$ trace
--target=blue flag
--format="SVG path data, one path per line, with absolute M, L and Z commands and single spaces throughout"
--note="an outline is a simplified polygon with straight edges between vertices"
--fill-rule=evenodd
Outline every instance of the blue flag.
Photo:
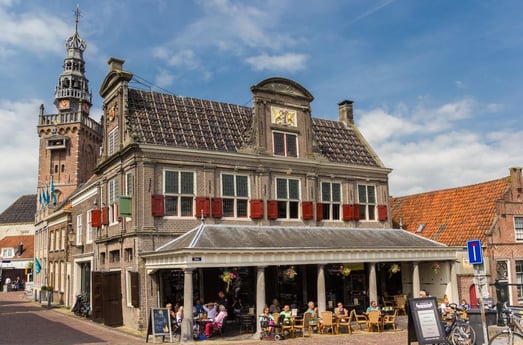
M 51 175 L 51 180 L 50 184 L 51 194 L 53 200 L 53 204 L 56 204 L 57 202 L 57 196 L 55 192 L 54 180 L 52 176 Z
M 35 259 L 35 272 L 36 274 L 40 273 L 41 270 L 41 266 L 38 259 L 36 257 Z
M 41 207 L 42 203 L 42 197 L 41 188 L 38 188 L 38 199 L 40 207 Z
M 48 205 L 49 205 L 50 199 L 49 191 L 49 187 L 47 183 L 44 191 L 44 196 L 45 204 Z

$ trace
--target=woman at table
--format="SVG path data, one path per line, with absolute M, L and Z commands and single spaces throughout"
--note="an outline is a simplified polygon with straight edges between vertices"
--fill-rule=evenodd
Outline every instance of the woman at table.
M 268 327 L 267 327 L 267 332 L 272 331 L 272 328 L 274 327 L 269 327 L 270 326 L 275 324 L 275 321 L 273 316 L 270 312 L 270 308 L 269 307 L 265 307 L 263 310 L 263 314 L 261 315 L 260 316 L 259 320 L 261 326 L 263 322 L 266 322 Z
M 314 326 L 318 326 L 319 317 L 318 316 L 318 309 L 315 305 L 313 301 L 309 301 L 311 302 L 308 302 L 308 308 L 306 311 L 306 313 L 311 313 L 311 316 L 309 324 L 315 329 L 316 327 Z
M 336 318 L 341 319 L 342 322 L 345 322 L 345 318 L 349 317 L 348 316 L 348 311 L 343 305 L 340 301 L 338 304 L 338 307 L 335 314 L 335 316 Z
M 366 311 L 368 312 L 372 310 L 380 310 L 378 305 L 376 301 L 371 301 L 370 305 L 369 306 Z
M 218 329 L 222 328 L 223 324 L 224 321 L 227 316 L 227 312 L 225 306 L 220 304 L 219 308 L 219 312 L 217 316 L 215 318 L 213 322 L 210 322 L 205 325 L 205 334 L 207 338 L 211 337 L 212 334 L 214 329 Z

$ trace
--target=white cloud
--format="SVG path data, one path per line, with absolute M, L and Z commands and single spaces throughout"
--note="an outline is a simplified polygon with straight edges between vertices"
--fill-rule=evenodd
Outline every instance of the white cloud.
M 375 109 L 361 113 L 361 120 L 357 122 L 360 130 L 387 167 L 393 168 L 389 184 L 392 196 L 399 196 L 398 191 L 403 195 L 467 185 L 495 179 L 507 176 L 509 167 L 522 165 L 522 159 L 519 146 L 514 144 L 523 136 L 522 132 L 508 128 L 503 131 L 481 133 L 467 130 L 467 126 L 461 126 L 464 119 L 469 118 L 476 111 L 477 101 L 467 98 L 458 101 L 429 108 L 419 105 L 414 111 L 398 112 L 388 112 L 382 109 Z
M 174 77 L 170 72 L 164 69 L 160 69 L 157 74 L 155 78 L 155 84 L 160 87 L 166 87 L 172 84 Z
M 301 54 L 297 54 L 287 53 L 289 54 L 271 56 L 264 54 L 258 56 L 246 58 L 246 62 L 254 69 L 259 71 L 264 70 L 283 71 L 292 72 L 302 70 L 306 67 L 307 56 Z

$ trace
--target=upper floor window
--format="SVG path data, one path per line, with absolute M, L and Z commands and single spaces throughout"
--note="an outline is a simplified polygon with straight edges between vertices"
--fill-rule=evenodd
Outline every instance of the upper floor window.
M 295 134 L 273 131 L 273 141 L 274 153 L 275 155 L 291 157 L 298 157 L 297 148 L 297 135 Z
M 323 220 L 340 220 L 341 196 L 341 184 L 332 182 L 322 182 L 321 187 L 323 210 Z
M 14 248 L 10 247 L 6 248 L 2 248 L 2 257 L 5 258 L 10 258 L 14 257 Z
M 523 217 L 514 217 L 514 222 L 515 234 L 516 240 L 523 240 Z
M 130 172 L 129 172 L 125 174 L 125 196 L 132 196 L 133 190 L 133 174 Z
M 516 260 L 516 266 L 515 264 L 516 274 L 517 294 L 518 302 L 523 302 L 523 260 Z
M 77 215 L 77 219 L 76 220 L 77 224 L 76 225 L 77 229 L 76 234 L 76 245 L 78 245 L 82 244 L 82 240 L 83 224 L 83 215 L 81 214 L 79 215 Z
M 93 234 L 92 219 L 91 210 L 88 210 L 86 214 L 87 221 L 86 222 L 86 243 L 92 243 L 93 238 Z
M 164 183 L 165 205 L 165 215 L 168 216 L 186 216 L 184 217 L 194 216 L 193 206 L 194 192 L 195 189 L 194 184 L 194 172 L 178 171 L 166 171 L 164 173 Z
M 116 127 L 108 133 L 107 142 L 107 155 L 110 156 L 117 152 L 119 148 L 119 136 L 118 127 Z
M 248 176 L 241 175 L 222 174 L 222 199 L 223 217 L 247 217 L 249 191 L 248 186 Z
M 299 219 L 299 203 L 300 199 L 299 184 L 299 179 L 276 178 L 276 194 L 278 209 L 278 218 L 289 219 Z
M 358 185 L 358 202 L 360 206 L 360 220 L 370 220 L 368 221 L 376 220 L 376 189 L 374 185 Z
M 108 181 L 108 195 L 109 217 L 109 222 L 112 223 L 118 222 L 117 221 L 119 217 L 117 204 L 119 195 L 119 182 L 118 177 L 116 177 Z

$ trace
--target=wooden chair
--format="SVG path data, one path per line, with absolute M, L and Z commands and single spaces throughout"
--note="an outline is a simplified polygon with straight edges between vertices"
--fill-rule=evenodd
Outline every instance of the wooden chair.
M 381 312 L 378 310 L 371 310 L 367 312 L 368 323 L 367 324 L 367 330 L 369 331 L 373 331 L 375 325 L 379 333 L 380 331 L 381 333 Z
M 382 296 L 382 300 L 384 308 L 385 307 L 389 306 L 393 307 L 394 305 L 394 300 L 390 298 L 392 297 L 386 296 Z
M 254 316 L 249 314 L 241 314 L 239 315 L 240 333 L 241 336 L 242 332 L 243 331 L 253 333 L 255 332 L 255 325 Z
M 399 310 L 397 311 L 402 311 L 404 315 L 407 315 L 406 310 L 406 299 L 405 295 L 399 295 L 395 297 L 395 304 L 394 309 Z
M 382 318 L 382 329 L 385 330 L 385 326 L 387 325 L 391 325 L 393 329 L 394 333 L 396 330 L 396 318 L 398 314 L 398 309 L 395 309 L 393 315 L 384 315 Z
M 294 328 L 292 322 L 294 321 L 290 320 L 289 323 L 287 323 L 285 322 L 285 318 L 283 314 L 280 314 L 278 318 L 278 323 L 281 327 L 282 334 L 285 338 L 288 334 L 288 336 L 294 336 Z
M 301 332 L 303 338 L 305 335 L 305 330 L 308 330 L 309 336 L 311 331 L 310 328 L 310 321 L 312 316 L 312 312 L 305 312 L 302 319 L 295 319 L 294 324 L 294 332 Z
M 366 316 L 362 314 L 357 314 L 355 309 L 353 309 L 352 311 L 351 309 L 350 317 L 351 323 L 353 319 L 355 323 L 355 324 L 360 331 L 361 331 L 368 328 L 368 320 Z
M 332 311 L 324 311 L 322 312 L 321 313 L 321 323 L 320 332 L 321 334 L 325 334 L 325 332 L 329 330 L 331 331 L 334 336 L 334 332 L 333 315 Z
M 342 327 L 346 327 L 347 328 L 347 332 L 348 334 L 352 334 L 351 322 L 353 315 L 352 311 L 349 315 L 343 318 L 342 319 L 338 318 L 336 324 L 336 333 L 339 334 L 341 333 L 341 329 Z

